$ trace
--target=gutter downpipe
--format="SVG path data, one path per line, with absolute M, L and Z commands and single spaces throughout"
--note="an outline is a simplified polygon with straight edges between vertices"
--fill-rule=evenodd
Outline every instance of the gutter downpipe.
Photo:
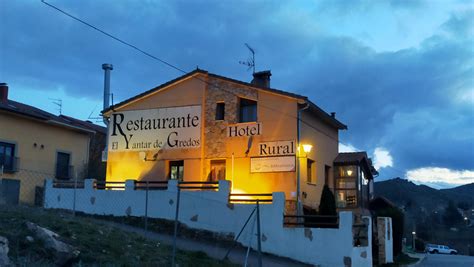
M 301 112 L 309 108 L 309 103 L 305 102 L 306 106 L 300 109 L 298 109 L 297 118 L 297 151 L 298 153 L 296 161 L 297 163 L 297 192 L 296 197 L 297 207 L 297 216 L 303 215 L 302 214 L 302 207 L 300 195 L 301 188 L 300 183 L 300 172 L 301 174 L 300 165 L 300 132 L 301 122 L 300 124 L 301 116 Z
M 103 110 L 109 108 L 110 104 L 110 71 L 113 70 L 113 66 L 114 65 L 105 63 L 106 64 L 102 64 L 102 68 L 104 71 L 104 87 L 103 106 Z M 106 139 L 104 150 L 102 153 L 102 162 L 106 162 L 108 158 L 108 145 L 109 137 L 107 132 Z M 108 128 L 109 124 L 109 118 L 103 115 L 103 121 L 106 127 Z

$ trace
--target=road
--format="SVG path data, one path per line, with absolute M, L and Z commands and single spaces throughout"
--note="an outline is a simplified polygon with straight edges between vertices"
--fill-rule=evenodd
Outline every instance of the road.
M 417 267 L 474 267 L 474 256 L 454 255 L 432 254 L 427 254 L 426 257 Z

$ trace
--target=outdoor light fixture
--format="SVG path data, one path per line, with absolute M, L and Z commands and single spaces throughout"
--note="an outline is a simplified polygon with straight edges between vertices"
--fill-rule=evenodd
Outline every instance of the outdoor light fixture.
M 303 151 L 306 153 L 310 153 L 312 148 L 312 145 L 308 144 L 303 144 L 302 147 L 303 147 Z
M 138 154 L 139 159 L 143 161 L 157 161 L 157 159 L 158 155 L 161 150 L 159 150 L 159 151 L 154 154 L 153 154 L 152 158 L 147 158 L 147 152 L 143 151 L 140 151 Z
M 352 176 L 353 172 L 351 169 L 348 169 L 347 171 L 347 175 L 350 176 Z

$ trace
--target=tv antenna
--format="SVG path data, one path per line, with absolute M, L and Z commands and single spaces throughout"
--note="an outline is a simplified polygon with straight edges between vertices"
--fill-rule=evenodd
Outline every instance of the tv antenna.
M 59 115 L 62 115 L 62 108 L 63 104 L 62 103 L 62 99 L 61 99 L 50 98 L 48 99 L 53 101 L 51 102 L 57 106 L 57 110 L 59 111 Z
M 94 108 L 89 115 L 87 119 L 90 120 L 92 120 L 97 123 L 97 122 L 101 122 L 103 119 L 103 118 L 99 116 L 97 117 L 93 117 L 94 112 L 96 111 L 97 107 L 100 104 L 97 104 Z
M 251 53 L 251 57 L 248 58 L 247 61 L 239 61 L 240 64 L 248 66 L 248 70 L 253 69 L 253 73 L 255 73 L 255 52 L 253 48 L 251 47 L 246 43 L 245 44 L 245 45 L 249 50 Z

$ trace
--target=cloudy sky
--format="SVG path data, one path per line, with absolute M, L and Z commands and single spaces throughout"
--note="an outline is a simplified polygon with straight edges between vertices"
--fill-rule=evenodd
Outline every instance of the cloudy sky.
M 414 0 L 390 1 L 193 1 L 66 1 L 50 0 L 48 2 L 142 49 L 187 71 L 198 68 L 244 81 L 251 81 L 251 72 L 237 62 L 248 59 L 249 53 L 243 43 L 249 43 L 256 51 L 256 69 L 272 71 L 272 87 L 306 95 L 328 112 L 335 111 L 339 119 L 348 125 L 349 130 L 341 133 L 341 151 L 366 150 L 373 159 L 380 172 L 379 180 L 400 177 L 437 187 L 447 187 L 474 182 L 474 6 L 472 1 L 441 0 L 421 1 Z M 75 21 L 39 1 L 0 1 L 0 81 L 10 85 L 10 98 L 57 113 L 51 98 L 63 99 L 63 114 L 83 119 L 97 117 L 102 105 L 103 75 L 101 63 L 113 63 L 112 89 L 116 103 L 183 74 Z

